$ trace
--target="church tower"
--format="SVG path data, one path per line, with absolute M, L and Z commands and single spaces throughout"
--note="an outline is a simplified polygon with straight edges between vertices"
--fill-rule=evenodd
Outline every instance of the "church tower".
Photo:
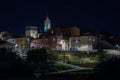
M 50 28 L 51 30 L 51 22 L 48 16 L 47 16 L 44 22 L 44 32 L 47 32 Z

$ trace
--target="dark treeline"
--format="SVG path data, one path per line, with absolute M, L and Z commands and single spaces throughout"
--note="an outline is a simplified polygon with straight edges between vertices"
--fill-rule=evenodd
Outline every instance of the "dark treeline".
M 88 80 L 120 80 L 120 58 L 116 57 L 113 57 L 109 59 L 98 64 L 94 69 L 94 73 L 91 75 L 90 76 Z
M 32 71 L 31 67 L 24 63 L 21 58 L 17 55 L 16 54 L 16 53 L 11 52 L 6 49 L 2 48 L 1 50 L 0 48 L 0 78 L 8 78 L 23 77 L 34 77 L 32 75 Z
M 7 79 L 12 78 L 35 78 L 36 76 L 35 77 L 34 72 L 37 72 L 43 75 L 44 73 L 48 72 L 48 71 L 53 69 L 52 66 L 49 65 L 52 65 L 57 59 L 57 57 L 52 50 L 43 48 L 41 49 L 36 49 L 28 51 L 27 56 L 26 58 L 22 58 L 20 57 L 15 53 L 10 51 L 10 50 L 3 48 L 1 49 L 0 50 L 0 78 L 9 78 Z

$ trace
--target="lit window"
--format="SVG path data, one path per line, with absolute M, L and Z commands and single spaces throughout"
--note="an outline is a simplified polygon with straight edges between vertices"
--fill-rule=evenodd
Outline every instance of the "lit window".
M 56 40 L 54 37 L 53 39 L 54 43 Z
M 89 37 L 88 39 L 89 41 L 93 39 Z
M 95 39 L 93 39 L 93 42 L 95 42 Z
M 78 41 L 75 42 L 78 43 Z

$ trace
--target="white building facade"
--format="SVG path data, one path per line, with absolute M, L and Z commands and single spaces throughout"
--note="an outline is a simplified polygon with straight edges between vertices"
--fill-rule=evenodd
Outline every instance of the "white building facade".
M 38 38 L 38 27 L 32 26 L 27 26 L 26 29 L 25 34 L 27 37 Z
M 95 36 L 81 36 L 79 37 L 70 37 L 69 40 L 69 49 L 72 51 L 93 51 L 97 46 L 97 37 Z

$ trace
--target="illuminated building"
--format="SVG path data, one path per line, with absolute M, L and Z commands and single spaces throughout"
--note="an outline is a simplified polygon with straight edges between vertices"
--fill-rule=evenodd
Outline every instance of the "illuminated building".
M 72 36 L 80 36 L 80 29 L 78 27 L 74 26 L 70 28 L 71 37 Z
M 38 39 L 36 40 L 37 39 L 33 40 L 32 40 L 30 44 L 30 48 L 38 48 L 39 46 L 38 47 L 39 43 L 38 45 Z
M 1 43 L 0 44 L 0 48 L 5 48 L 13 52 L 15 51 L 15 44 L 14 44 L 7 42 L 3 42 Z
M 10 43 L 15 44 L 16 42 L 15 38 L 12 38 L 5 40 Z
M 41 48 L 45 47 L 43 48 L 49 48 L 48 39 L 47 38 L 43 38 L 41 39 L 35 39 L 31 41 L 30 45 L 31 49 Z
M 0 39 L 2 40 L 6 40 L 10 38 L 12 38 L 12 34 L 6 31 L 2 31 L 4 32 L 0 32 Z
M 82 36 L 78 37 L 70 37 L 69 40 L 69 49 L 73 51 L 92 51 L 96 48 L 97 44 L 97 37 L 95 36 Z
M 45 47 L 46 48 L 50 48 L 54 50 L 67 50 L 68 46 L 68 44 L 66 47 L 66 42 L 67 41 L 63 40 L 63 36 L 59 35 L 50 35 L 46 37 L 42 37 L 41 39 L 35 39 L 31 41 L 30 46 L 30 47 L 34 49 L 35 48 L 40 48 Z
M 47 16 L 44 22 L 44 32 L 46 32 L 51 29 L 51 22 L 48 16 Z
M 38 27 L 32 26 L 27 26 L 26 29 L 25 33 L 26 37 L 28 37 L 37 38 L 38 36 Z
M 69 50 L 68 43 L 68 41 L 63 39 L 64 40 L 62 40 L 57 43 L 61 44 L 62 49 L 60 50 Z
M 28 50 L 30 42 L 28 42 L 28 37 L 19 37 L 14 39 L 16 39 L 15 43 L 16 41 L 16 47 L 15 45 L 16 51 L 20 52 L 24 55 L 26 55 L 26 53 Z
M 69 27 L 67 28 L 63 27 L 59 27 L 58 31 L 56 28 L 57 31 L 55 32 L 58 32 L 63 35 L 64 39 L 69 39 L 69 37 L 76 36 L 80 36 L 80 29 L 78 27 L 74 26 L 73 27 Z
M 79 36 L 80 34 L 80 29 L 78 27 L 72 26 L 74 27 L 64 28 L 61 29 L 63 36 Z
M 50 48 L 54 49 L 55 50 L 62 50 L 62 44 L 60 44 L 61 40 L 63 40 L 63 36 L 59 35 L 49 35 L 48 37 L 48 41 Z

